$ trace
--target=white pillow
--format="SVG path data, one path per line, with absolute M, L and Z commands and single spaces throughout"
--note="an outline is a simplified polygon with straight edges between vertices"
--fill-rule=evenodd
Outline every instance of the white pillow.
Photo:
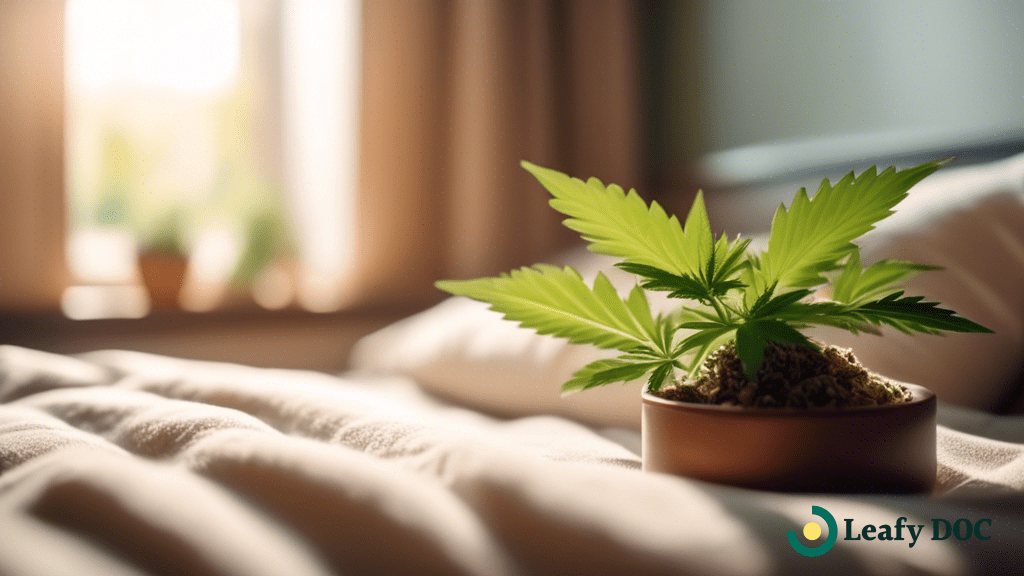
M 539 335 L 512 322 L 503 320 L 501 314 L 488 310 L 488 304 L 454 296 L 428 310 L 393 324 L 363 338 L 354 347 L 349 364 L 354 369 L 411 376 L 428 390 L 466 405 L 501 415 L 557 414 L 596 424 L 638 427 L 640 419 L 640 384 L 615 384 L 565 396 L 561 396 L 560 387 L 577 369 L 595 360 L 616 355 L 615 351 L 599 350 L 591 346 L 573 345 L 562 339 Z M 565 255 L 558 263 L 572 265 L 590 283 L 599 269 L 604 272 L 623 296 L 635 285 L 635 277 L 613 267 L 615 259 L 590 253 L 580 249 Z M 664 310 L 671 306 L 666 299 L 651 297 L 652 310 Z
M 898 212 L 864 238 L 864 262 L 895 257 L 945 267 L 945 271 L 927 272 L 908 283 L 907 294 L 927 296 L 998 332 L 993 335 L 906 336 L 888 329 L 884 338 L 870 335 L 855 337 L 839 330 L 815 329 L 812 335 L 833 344 L 850 347 L 864 364 L 883 375 L 929 387 L 944 401 L 988 409 L 1006 396 L 1024 360 L 1024 155 L 1012 159 L 978 167 L 943 170 L 915 187 Z M 615 354 L 541 335 L 506 321 L 482 303 L 453 297 L 428 310 L 387 327 L 362 339 L 355 347 L 349 364 L 355 369 L 402 374 L 416 379 L 428 390 L 470 406 L 504 415 L 559 414 L 596 424 L 639 427 L 640 384 L 612 385 L 562 397 L 559 388 L 575 370 L 594 360 Z M 605 272 L 623 295 L 635 284 L 634 277 L 613 268 L 614 259 L 577 250 L 560 260 L 577 268 L 589 282 L 599 269 Z M 651 303 L 654 311 L 670 309 L 674 304 L 655 296 Z

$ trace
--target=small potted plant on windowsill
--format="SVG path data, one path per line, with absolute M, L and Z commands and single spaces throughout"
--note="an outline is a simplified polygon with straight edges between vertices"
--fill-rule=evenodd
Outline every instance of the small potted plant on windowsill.
M 826 179 L 812 199 L 801 189 L 788 209 L 780 206 L 773 219 L 767 250 L 759 254 L 748 253 L 749 240 L 714 238 L 700 192 L 683 224 L 655 203 L 648 205 L 636 194 L 592 178 L 586 182 L 526 162 L 522 164 L 553 196 L 550 206 L 569 217 L 564 224 L 582 235 L 592 251 L 622 259 L 616 266 L 637 276 L 639 282 L 623 300 L 602 273 L 589 286 L 574 269 L 539 265 L 493 278 L 437 282 L 440 289 L 490 303 L 491 308 L 535 331 L 618 351 L 622 354 L 583 366 L 562 388 L 567 393 L 612 383 L 643 379 L 643 468 L 743 486 L 780 490 L 904 492 L 929 490 L 935 479 L 935 396 L 923 387 L 893 382 L 864 370 L 850 353 L 809 340 L 800 330 L 815 324 L 875 333 L 883 325 L 907 332 L 991 332 L 984 327 L 922 298 L 903 295 L 898 283 L 931 267 L 903 261 L 882 261 L 862 268 L 855 240 L 888 216 L 914 185 L 944 164 L 935 161 L 902 171 L 870 169 L 855 177 L 852 172 L 833 185 Z M 669 314 L 652 315 L 645 293 L 663 290 L 682 304 Z M 828 298 L 813 298 L 828 288 Z
M 162 309 L 177 308 L 179 304 L 179 296 L 187 268 L 187 253 L 182 239 L 185 215 L 182 209 L 176 208 L 167 212 L 144 241 L 138 255 L 139 271 L 150 298 L 153 309 Z
M 293 258 L 294 246 L 290 236 L 283 206 L 275 203 L 256 211 L 250 218 L 241 256 L 229 281 L 231 293 L 236 297 L 249 296 L 262 306 L 269 308 L 278 308 L 288 305 L 292 296 L 290 291 L 296 280 L 297 266 Z

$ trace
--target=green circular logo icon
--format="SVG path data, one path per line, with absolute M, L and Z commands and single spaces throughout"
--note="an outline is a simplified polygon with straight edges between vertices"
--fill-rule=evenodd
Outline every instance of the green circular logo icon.
M 795 531 L 787 531 L 788 540 L 792 548 L 801 555 L 808 557 L 816 557 L 826 554 L 834 545 L 838 536 L 838 526 L 832 514 L 820 506 L 812 505 L 812 513 L 824 520 L 828 528 L 828 535 L 823 543 L 815 547 L 809 547 L 800 542 Z M 822 531 L 821 526 L 815 522 L 808 522 L 803 529 L 803 535 L 809 540 L 816 540 L 821 537 Z

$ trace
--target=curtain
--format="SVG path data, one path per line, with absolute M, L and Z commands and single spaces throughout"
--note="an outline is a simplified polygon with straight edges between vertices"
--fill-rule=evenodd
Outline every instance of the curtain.
M 518 164 L 523 159 L 585 178 L 592 176 L 630 188 L 640 188 L 640 99 L 636 3 L 611 0 L 492 2 L 454 0 L 417 2 L 368 2 L 364 3 L 362 109 L 357 282 L 366 301 L 437 299 L 434 280 L 490 275 L 542 259 L 578 238 L 560 224 L 562 217 L 547 205 L 548 195 Z
M 1 0 L 0 5 L 0 309 L 57 309 L 67 276 L 64 264 L 63 125 L 63 1 L 19 2 Z

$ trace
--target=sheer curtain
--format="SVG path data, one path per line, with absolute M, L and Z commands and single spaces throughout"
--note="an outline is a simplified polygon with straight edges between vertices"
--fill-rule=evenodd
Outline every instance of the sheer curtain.
M 419 300 L 437 298 L 431 283 L 438 278 L 492 274 L 535 261 L 572 242 L 575 235 L 560 225 L 560 216 L 547 206 L 547 195 L 518 164 L 523 159 L 583 177 L 593 176 L 628 187 L 640 187 L 640 101 L 636 7 L 632 2 L 583 0 L 575 2 L 532 1 L 491 3 L 454 0 L 445 2 L 365 2 L 363 16 L 363 74 L 357 283 L 365 300 Z

